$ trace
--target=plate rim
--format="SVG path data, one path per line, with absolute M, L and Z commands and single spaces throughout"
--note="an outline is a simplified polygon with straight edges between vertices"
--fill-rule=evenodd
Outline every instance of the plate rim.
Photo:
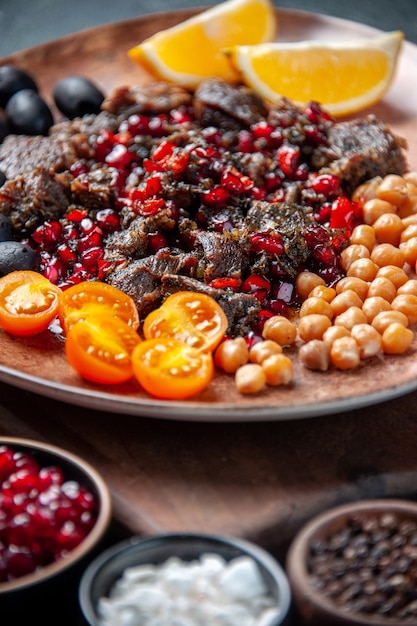
M 18 369 L 0 364 L 0 381 L 14 387 L 26 390 L 36 394 L 73 405 L 101 411 L 161 419 L 171 419 L 185 421 L 235 422 L 272 421 L 286 421 L 339 413 L 378 404 L 407 394 L 417 389 L 417 380 L 412 380 L 378 390 L 372 393 L 366 392 L 351 397 L 335 399 L 309 404 L 280 405 L 262 404 L 247 405 L 238 407 L 192 399 L 183 401 L 159 400 L 150 396 L 143 399 L 130 395 L 120 395 L 98 389 L 78 387 L 33 375 Z M 175 18 L 184 18 L 201 12 L 210 7 L 197 7 L 172 10 L 146 14 L 135 17 L 85 28 L 12 53 L 0 59 L 0 65 L 36 49 L 52 47 L 73 39 L 84 38 L 101 31 L 121 28 L 126 24 L 152 22 L 155 16 L 165 15 Z M 367 24 L 343 18 L 301 9 L 280 8 L 274 7 L 279 15 L 284 14 L 289 17 L 306 19 L 312 17 L 322 23 L 352 28 L 365 36 L 383 32 L 382 30 Z M 406 49 L 417 53 L 417 45 L 405 40 Z

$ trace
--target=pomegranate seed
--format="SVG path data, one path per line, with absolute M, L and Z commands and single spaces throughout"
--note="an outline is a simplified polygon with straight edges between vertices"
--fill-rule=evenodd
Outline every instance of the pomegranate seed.
M 219 277 L 210 282 L 209 285 L 217 289 L 232 289 L 233 291 L 237 291 L 240 285 L 240 280 L 235 278 L 227 277 Z
M 75 209 L 70 212 L 66 216 L 69 221 L 77 222 L 81 222 L 83 220 L 88 217 L 88 210 Z
M 160 115 L 149 119 L 147 129 L 150 135 L 154 137 L 161 137 L 167 133 L 168 128 L 167 121 L 167 117 L 164 113 Z
M 156 147 L 152 154 L 152 160 L 157 161 L 163 159 L 172 154 L 176 146 L 171 142 L 167 140 L 164 140 Z
M 81 261 L 85 270 L 92 272 L 96 272 L 97 268 L 98 261 L 102 259 L 104 255 L 104 250 L 100 247 L 94 247 L 89 249 L 82 253 L 81 257 Z
M 317 194 L 321 194 L 327 197 L 335 194 L 339 192 L 339 184 L 340 182 L 338 177 L 334 175 L 330 174 L 323 174 L 321 175 L 317 175 L 310 179 L 308 184 L 310 188 L 314 190 Z
M 77 256 L 75 252 L 69 247 L 67 243 L 61 243 L 57 248 L 57 253 L 59 258 L 66 266 L 70 266 L 74 264 L 77 260 Z
M 277 299 L 273 299 L 269 301 L 269 307 L 271 311 L 274 315 L 279 315 L 287 317 L 289 313 L 288 307 L 287 303 L 283 300 Z
M 77 161 L 70 166 L 69 170 L 71 173 L 75 178 L 83 174 L 87 174 L 90 170 L 90 169 L 87 163 L 82 161 Z
M 245 279 L 241 286 L 241 291 L 244 293 L 249 293 L 253 295 L 261 302 L 263 301 L 269 292 L 270 288 L 270 283 L 266 279 L 259 275 L 255 274 L 251 274 L 248 278 Z
M 96 215 L 96 220 L 97 224 L 101 229 L 104 233 L 109 234 L 120 230 L 121 227 L 120 218 L 117 212 L 112 209 L 108 208 L 99 210 Z
M 236 148 L 238 152 L 250 153 L 254 150 L 254 145 L 252 135 L 248 130 L 241 130 L 238 135 L 238 140 Z
M 151 197 L 142 202 L 135 202 L 133 207 L 135 212 L 145 217 L 149 216 L 154 215 L 165 205 L 165 201 L 163 198 Z
M 167 247 L 168 245 L 166 238 L 162 233 L 156 232 L 158 233 L 152 233 L 148 234 L 148 242 L 149 250 L 151 254 L 155 254 L 159 250 Z
M 285 250 L 281 237 L 278 235 L 272 235 L 260 233 L 255 233 L 251 235 L 251 247 L 252 251 L 257 252 L 264 252 L 271 255 L 282 255 Z
M 230 195 L 229 191 L 220 186 L 216 186 L 211 189 L 203 193 L 203 198 L 205 203 L 210 206 L 220 207 L 224 205 L 228 200 Z
M 133 136 L 137 135 L 146 134 L 149 132 L 149 126 L 150 118 L 144 115 L 133 114 L 129 116 L 127 120 L 123 121 L 119 128 L 119 132 L 129 132 Z
M 277 154 L 277 158 L 279 166 L 284 175 L 291 179 L 292 179 L 298 169 L 301 152 L 300 147 L 287 144 L 284 144 L 278 149 Z
M 79 253 L 83 253 L 89 250 L 89 249 L 101 247 L 103 242 L 103 235 L 100 229 L 96 228 L 84 237 L 80 238 L 77 243 L 77 250 Z
M 136 154 L 128 149 L 124 144 L 116 143 L 112 149 L 105 157 L 105 162 L 111 166 L 122 169 L 128 167 L 133 162 L 137 160 Z

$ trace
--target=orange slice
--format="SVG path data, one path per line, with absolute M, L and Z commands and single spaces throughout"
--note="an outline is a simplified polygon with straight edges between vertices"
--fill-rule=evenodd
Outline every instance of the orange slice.
M 290 43 L 281 43 L 275 42 L 249 46 L 236 46 L 224 52 L 235 69 L 240 72 L 241 80 L 269 101 L 275 102 L 284 96 L 289 98 L 299 105 L 303 105 L 312 100 L 319 102 L 334 116 L 339 116 L 354 113 L 371 105 L 380 100 L 392 82 L 404 34 L 399 31 L 393 31 L 374 38 L 367 39 L 332 42 L 324 41 L 306 41 Z
M 160 31 L 128 51 L 131 58 L 157 78 L 191 87 L 195 87 L 202 79 L 213 77 L 223 78 L 232 82 L 238 82 L 239 75 L 220 50 L 225 47 L 247 44 L 251 45 L 269 41 L 275 37 L 278 26 L 277 14 L 270 0 L 228 0 L 168 29 Z

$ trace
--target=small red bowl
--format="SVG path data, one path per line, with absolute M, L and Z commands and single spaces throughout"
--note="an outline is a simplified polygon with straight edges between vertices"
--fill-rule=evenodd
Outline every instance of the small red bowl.
M 94 552 L 100 545 L 110 525 L 112 510 L 111 496 L 108 487 L 95 468 L 78 456 L 58 447 L 41 442 L 23 438 L 0 437 L 0 446 L 5 446 L 13 450 L 27 453 L 35 459 L 41 467 L 56 466 L 61 469 L 65 480 L 76 481 L 90 492 L 95 497 L 97 514 L 94 524 L 82 541 L 64 557 L 42 567 L 31 573 L 20 576 L 12 580 L 0 582 L 0 604 L 3 609 L 7 607 L 19 607 L 26 597 L 34 597 L 58 584 L 65 584 L 65 576 L 73 577 L 75 569 L 85 567 L 89 557 L 92 558 Z

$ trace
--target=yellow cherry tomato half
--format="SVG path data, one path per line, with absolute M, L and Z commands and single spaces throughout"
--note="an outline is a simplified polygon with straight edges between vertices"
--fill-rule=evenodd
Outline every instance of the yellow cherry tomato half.
M 57 314 L 59 297 L 61 293 L 61 289 L 52 283 L 40 273 L 30 270 L 16 270 L 0 278 L 0 327 L 12 334 L 19 336 L 27 336 L 37 334 L 47 329 L 50 324 Z
M 66 333 L 72 325 L 80 320 L 90 317 L 96 317 L 104 312 L 121 319 L 135 330 L 139 327 L 139 317 L 137 308 L 132 298 L 112 285 L 98 281 L 85 281 L 65 289 L 62 293 L 59 299 L 58 314 L 61 325 Z
M 89 381 L 101 384 L 118 384 L 126 382 L 133 377 L 133 370 L 131 360 L 131 354 L 141 340 L 136 331 L 121 319 L 104 314 L 104 315 L 83 319 L 72 325 L 68 331 L 65 344 L 65 352 L 69 363 L 78 373 L 82 377 Z
M 143 341 L 134 348 L 132 355 L 132 362 L 134 374 L 143 389 L 155 398 L 177 400 L 189 398 L 199 393 L 206 388 L 213 376 L 214 368 L 212 354 L 208 352 L 204 352 L 171 338 L 162 337 Z
M 221 306 L 211 297 L 205 294 L 187 291 L 174 293 L 168 297 L 159 308 L 150 313 L 144 320 L 143 331 L 145 339 L 168 337 L 172 337 L 197 349 L 207 351 L 213 351 L 221 341 L 228 327 L 228 320 Z

